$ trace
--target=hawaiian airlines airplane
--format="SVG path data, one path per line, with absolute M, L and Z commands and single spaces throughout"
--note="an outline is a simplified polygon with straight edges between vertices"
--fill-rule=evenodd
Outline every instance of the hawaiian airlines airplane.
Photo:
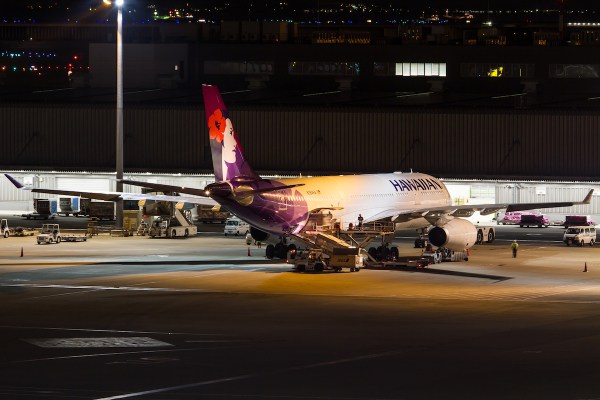
M 447 187 L 435 177 L 420 173 L 394 173 L 279 179 L 263 179 L 254 172 L 245 158 L 241 144 L 217 86 L 204 85 L 202 88 L 215 177 L 215 182 L 203 188 L 192 188 L 128 180 L 122 183 L 150 188 L 160 191 L 179 193 L 179 196 L 140 195 L 129 193 L 97 193 L 42 189 L 29 189 L 35 192 L 66 194 L 107 200 L 128 199 L 145 199 L 204 204 L 218 204 L 251 225 L 251 234 L 255 239 L 263 241 L 270 237 L 301 236 L 308 227 L 309 219 L 317 214 L 328 213 L 332 221 L 347 225 L 362 216 L 365 223 L 385 219 L 406 227 L 421 228 L 433 226 L 429 231 L 429 240 L 433 245 L 459 251 L 472 247 L 476 241 L 476 229 L 474 224 L 460 217 L 468 217 L 478 210 L 483 216 L 500 210 L 513 211 L 555 207 L 564 207 L 590 203 L 593 190 L 588 193 L 584 200 L 577 202 L 461 205 L 453 205 Z M 19 182 L 7 175 L 16 187 L 24 188 Z

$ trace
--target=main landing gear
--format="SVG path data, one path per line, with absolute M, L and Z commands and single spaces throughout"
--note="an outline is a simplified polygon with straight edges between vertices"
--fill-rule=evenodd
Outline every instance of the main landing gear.
M 282 259 L 287 259 L 288 252 L 292 251 L 293 254 L 296 250 L 296 244 L 289 244 L 289 245 L 285 243 L 285 239 L 283 239 L 275 245 L 271 244 L 267 245 L 266 250 L 266 258 L 269 259 L 277 258 Z

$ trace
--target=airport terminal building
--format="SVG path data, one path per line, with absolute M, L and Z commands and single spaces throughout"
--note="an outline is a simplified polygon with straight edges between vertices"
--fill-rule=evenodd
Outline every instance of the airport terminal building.
M 332 26 L 312 26 L 305 24 L 231 21 L 214 24 L 154 24 L 125 26 L 124 35 L 124 163 L 126 174 L 157 174 L 157 180 L 175 181 L 181 173 L 201 181 L 213 170 L 200 91 L 201 83 L 219 84 L 249 161 L 261 175 L 308 175 L 368 173 L 415 170 L 458 182 L 471 181 L 474 193 L 483 185 L 486 199 L 524 201 L 533 198 L 579 199 L 598 179 L 600 57 L 595 49 L 600 27 L 584 23 L 540 24 L 520 27 L 448 24 Z M 114 26 L 7 24 L 0 25 L 0 44 L 13 54 L 53 52 L 52 67 L 70 65 L 45 74 L 41 61 L 35 68 L 38 78 L 28 80 L 26 70 L 18 77 L 5 68 L 0 84 L 4 94 L 0 111 L 5 146 L 0 168 L 47 187 L 81 179 L 80 173 L 97 173 L 102 187 L 112 187 L 105 174 L 115 171 Z M 5 182 L 1 183 L 0 199 L 13 201 Z M 11 58 L 6 56 L 3 63 L 11 67 Z

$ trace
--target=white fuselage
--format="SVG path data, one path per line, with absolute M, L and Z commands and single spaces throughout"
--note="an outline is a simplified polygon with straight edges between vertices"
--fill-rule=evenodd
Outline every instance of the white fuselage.
M 392 217 L 402 212 L 413 209 L 434 208 L 451 204 L 451 199 L 448 191 L 444 184 L 437 179 L 429 175 L 418 173 L 391 173 L 387 174 L 373 174 L 296 178 L 278 180 L 286 185 L 299 184 L 304 184 L 294 189 L 306 200 L 309 211 L 321 209 L 331 213 L 332 217 L 343 224 L 356 223 L 360 213 L 366 222 Z M 421 221 L 421 225 L 427 224 Z

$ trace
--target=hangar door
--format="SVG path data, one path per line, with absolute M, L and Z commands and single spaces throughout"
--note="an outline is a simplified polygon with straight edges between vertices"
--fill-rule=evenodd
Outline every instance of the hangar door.
M 56 179 L 56 189 L 71 190 L 76 190 L 92 192 L 98 192 L 111 191 L 110 186 L 110 178 L 95 178 L 89 177 L 84 178 L 60 177 Z

